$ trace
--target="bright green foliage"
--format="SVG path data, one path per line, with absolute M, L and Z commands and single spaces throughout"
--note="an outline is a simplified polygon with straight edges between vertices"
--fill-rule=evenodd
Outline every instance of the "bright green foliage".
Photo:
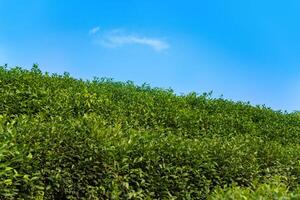
M 198 95 L 193 93 L 183 96 L 175 95 L 172 90 L 152 88 L 147 85 L 137 86 L 132 83 L 115 82 L 110 79 L 95 79 L 91 81 L 76 80 L 67 73 L 62 75 L 42 73 L 36 65 L 30 71 L 19 68 L 8 69 L 0 66 L 0 199 L 208 199 L 241 199 L 272 198 L 277 199 L 297 197 L 300 180 L 300 119 L 297 113 L 292 114 L 277 112 L 263 106 L 252 106 L 246 103 L 211 98 L 209 94 Z M 274 177 L 281 177 L 280 181 L 275 182 L 269 181 Z
M 296 200 L 300 199 L 300 188 L 299 188 L 293 191 L 295 192 L 290 192 L 287 185 L 283 183 L 280 179 L 280 177 L 274 177 L 278 180 L 273 180 L 266 183 L 256 183 L 251 187 L 242 187 L 235 185 L 223 189 L 221 188 L 216 189 L 213 193 L 208 199 L 211 200 L 234 200 L 238 199 L 245 200 L 268 200 L 272 199 L 281 200 Z

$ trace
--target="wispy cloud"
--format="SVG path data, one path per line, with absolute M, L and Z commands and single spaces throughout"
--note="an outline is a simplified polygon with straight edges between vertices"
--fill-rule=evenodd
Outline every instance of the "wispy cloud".
M 95 27 L 89 30 L 89 34 L 91 35 L 95 35 L 96 33 L 100 31 L 100 27 L 98 26 L 96 27 Z
M 101 45 L 110 48 L 114 48 L 121 47 L 127 45 L 141 45 L 150 47 L 154 50 L 160 52 L 166 50 L 171 47 L 168 43 L 161 39 L 143 36 L 131 33 L 128 33 L 120 29 L 116 29 L 103 32 L 99 32 L 99 29 L 91 29 L 90 32 L 93 32 L 93 36 L 97 34 L 96 42 Z

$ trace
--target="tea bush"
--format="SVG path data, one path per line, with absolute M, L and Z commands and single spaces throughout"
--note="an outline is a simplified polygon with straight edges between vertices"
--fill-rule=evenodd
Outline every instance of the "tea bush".
M 275 180 L 270 180 L 269 182 L 263 183 L 255 183 L 251 188 L 249 187 L 245 188 L 235 185 L 229 186 L 231 187 L 220 188 L 216 189 L 212 195 L 207 199 L 212 200 L 232 200 L 239 199 L 254 200 L 261 199 L 259 200 L 280 199 L 291 199 L 295 200 L 300 199 L 300 192 L 299 188 L 295 191 L 294 192 L 290 192 L 287 185 L 283 183 L 280 179 L 283 179 L 280 177 L 275 177 Z
M 249 103 L 235 102 L 220 98 L 212 98 L 209 92 L 201 95 L 194 93 L 186 95 L 177 95 L 171 90 L 152 88 L 148 85 L 137 86 L 130 82 L 118 82 L 105 78 L 96 78 L 84 81 L 72 78 L 67 72 L 62 75 L 44 73 L 35 65 L 30 71 L 17 67 L 9 69 L 5 66 L 0 67 L 0 199 L 227 199 L 271 199 L 294 199 L 299 197 L 300 169 L 300 118 L 298 113 L 287 113 L 273 110 L 264 106 L 253 106 Z M 276 177 L 281 178 L 273 181 Z

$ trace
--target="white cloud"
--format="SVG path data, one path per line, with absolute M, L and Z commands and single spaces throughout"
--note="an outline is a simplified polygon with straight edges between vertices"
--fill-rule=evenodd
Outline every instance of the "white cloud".
M 101 33 L 96 35 L 98 36 L 96 40 L 98 44 L 110 48 L 114 48 L 123 46 L 128 45 L 142 45 L 150 47 L 154 50 L 157 51 L 163 51 L 169 48 L 169 44 L 161 39 L 142 36 L 130 33 L 126 33 L 121 29 L 116 29 L 108 31 Z M 95 32 L 96 34 L 99 30 Z
M 89 34 L 92 35 L 93 35 L 100 31 L 100 27 L 98 26 L 96 27 L 95 27 L 91 29 L 90 28 Z
M 165 42 L 158 39 L 143 37 L 139 36 L 127 35 L 114 35 L 104 38 L 103 43 L 104 41 L 104 45 L 111 47 L 119 47 L 125 45 L 137 44 L 140 45 L 145 45 L 150 47 L 157 51 L 160 51 L 165 50 L 169 48 L 169 45 Z

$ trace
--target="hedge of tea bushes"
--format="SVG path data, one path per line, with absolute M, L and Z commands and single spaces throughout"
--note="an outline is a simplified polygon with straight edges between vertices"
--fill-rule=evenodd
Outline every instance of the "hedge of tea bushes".
M 300 190 L 298 189 L 295 191 L 291 192 L 286 184 L 284 183 L 285 181 L 286 180 L 281 177 L 276 177 L 276 176 L 269 180 L 268 181 L 263 183 L 259 183 L 255 182 L 251 187 L 241 187 L 235 184 L 231 185 L 232 186 L 227 186 L 224 188 L 218 188 L 210 195 L 208 199 L 211 200 L 226 200 L 241 199 L 258 200 L 256 199 L 265 200 L 276 199 L 295 200 L 300 199 Z
M 42 73 L 36 65 L 30 71 L 18 67 L 9 69 L 4 66 L 0 68 L 0 199 L 176 199 L 239 198 L 238 194 L 252 199 L 261 194 L 261 188 L 268 187 L 270 195 L 281 189 L 285 191 L 284 197 L 292 198 L 299 193 L 300 175 L 300 117 L 298 113 L 289 114 L 279 111 L 274 111 L 264 106 L 253 106 L 247 103 L 211 98 L 210 94 L 199 95 L 192 93 L 185 95 L 177 95 L 171 90 L 152 88 L 148 85 L 137 86 L 130 82 L 118 82 L 105 78 L 87 81 L 74 79 L 67 73 L 62 75 Z M 280 177 L 279 182 L 270 182 L 274 177 Z

